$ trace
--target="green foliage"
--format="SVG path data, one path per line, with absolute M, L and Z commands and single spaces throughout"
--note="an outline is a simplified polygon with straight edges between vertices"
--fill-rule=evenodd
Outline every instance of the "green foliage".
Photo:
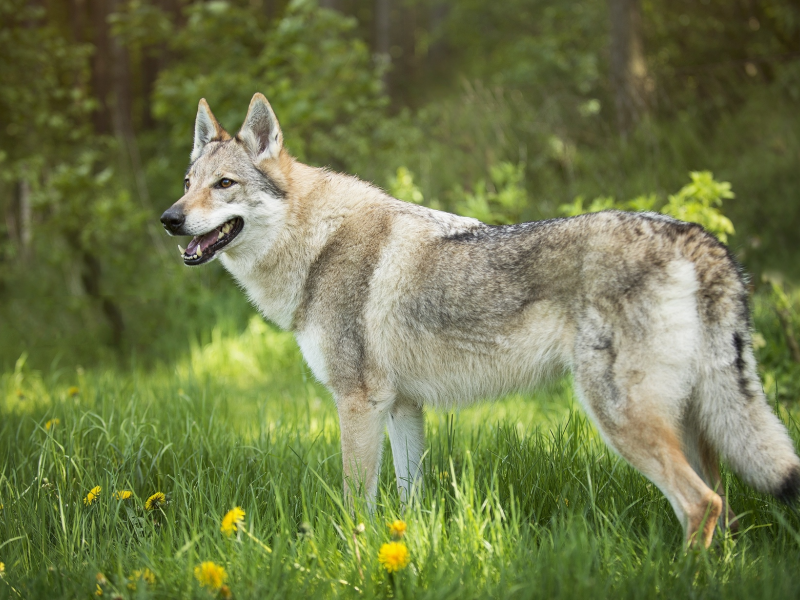
M 254 91 L 267 93 L 284 127 L 287 147 L 302 160 L 356 174 L 383 186 L 404 199 L 501 223 L 553 217 L 565 203 L 569 214 L 615 206 L 631 210 L 658 210 L 701 223 L 726 240 L 749 271 L 780 271 L 792 278 L 800 273 L 795 234 L 800 226 L 800 203 L 793 202 L 798 185 L 800 69 L 797 56 L 798 7 L 786 0 L 744 5 L 716 0 L 698 3 L 656 1 L 642 4 L 647 64 L 656 87 L 650 117 L 624 141 L 615 134 L 614 91 L 608 76 L 608 6 L 606 2 L 563 3 L 554 0 L 462 1 L 443 10 L 439 2 L 400 4 L 392 16 L 391 64 L 374 58 L 374 3 L 358 0 L 327 11 L 311 1 L 216 0 L 169 3 L 139 0 L 116 2 L 106 30 L 64 0 L 42 6 L 20 0 L 0 0 L 0 194 L 0 320 L 0 362 L 10 364 L 27 348 L 32 363 L 42 365 L 56 357 L 88 363 L 108 355 L 109 326 L 102 299 L 116 305 L 126 329 L 118 354 L 159 358 L 179 349 L 188 337 L 206 335 L 218 314 L 234 314 L 230 326 L 242 330 L 251 311 L 217 264 L 200 271 L 184 270 L 156 221 L 159 213 L 179 197 L 198 98 L 205 96 L 224 125 L 238 127 Z M 96 134 L 93 121 L 118 107 L 114 85 L 118 74 L 127 74 L 136 140 L 112 141 Z M 720 205 L 726 194 L 710 176 L 685 184 L 685 173 L 707 171 L 732 184 L 740 201 Z M 124 47 L 131 62 L 94 60 L 115 45 L 100 43 L 105 34 Z M 94 272 L 95 292 L 88 293 L 84 277 Z M 23 241 L 18 222 L 29 224 Z
M 489 167 L 489 179 L 480 178 L 475 181 L 472 188 L 468 190 L 458 186 L 450 190 L 448 208 L 460 215 L 475 218 L 488 224 L 507 224 L 519 222 L 528 203 L 527 194 L 524 187 L 524 165 L 502 162 Z M 395 176 L 390 179 L 388 188 L 391 195 L 399 199 L 439 209 L 442 201 L 434 198 L 426 200 L 414 180 L 414 174 L 406 167 L 399 167 Z
M 800 399 L 800 289 L 784 281 L 777 274 L 764 274 L 763 279 L 763 286 L 754 299 L 753 305 L 757 334 L 754 338 L 754 347 L 764 375 L 764 389 L 778 400 L 793 404 L 797 403 Z
M 59 35 L 56 25 L 43 20 L 45 9 L 21 0 L 0 0 L 0 77 L 0 132 L 0 182 L 7 184 L 23 177 L 32 182 L 40 174 L 48 160 L 69 158 L 69 147 L 87 133 L 84 121 L 91 107 L 91 102 L 82 89 L 71 84 L 70 77 L 85 77 L 90 47 L 70 44 Z
M 397 494 L 391 454 L 386 448 L 376 512 L 358 503 L 353 513 L 343 505 L 338 414 L 322 387 L 308 379 L 294 340 L 254 319 L 241 334 L 227 334 L 218 328 L 206 343 L 193 344 L 187 357 L 151 370 L 60 369 L 37 371 L 21 359 L 13 370 L 0 374 L 0 556 L 5 567 L 0 597 L 93 598 L 103 572 L 102 595 L 142 598 L 210 598 L 193 577 L 194 566 L 211 559 L 228 571 L 228 585 L 235 598 L 438 598 L 621 597 L 785 598 L 797 596 L 798 517 L 727 475 L 727 496 L 744 523 L 738 537 L 718 535 L 710 551 L 684 552 L 681 526 L 661 492 L 607 448 L 575 404 L 568 380 L 535 397 L 516 396 L 450 414 L 426 414 L 429 449 L 424 469 L 424 489 L 417 501 L 404 508 Z M 411 565 L 389 577 L 377 561 L 378 550 L 390 538 L 386 523 L 404 518 Z M 245 533 L 227 538 L 220 530 L 221 517 L 236 505 L 245 509 Z M 128 588 L 134 570 L 151 569 L 155 582 Z M 162 508 L 148 513 L 143 504 L 155 491 L 166 494 Z M 101 486 L 100 497 L 89 506 L 83 501 L 94 486 Z M 793 413 L 782 412 L 795 439 L 799 435 Z M 128 501 L 114 498 L 119 489 L 134 492 Z
M 660 211 L 678 219 L 701 224 L 709 231 L 717 236 L 723 243 L 727 243 L 727 235 L 734 235 L 734 227 L 730 220 L 721 213 L 722 200 L 734 198 L 730 183 L 714 181 L 712 172 L 690 172 L 691 183 L 683 187 L 677 194 L 669 196 L 668 202 Z
M 0 82 L 0 154 L 0 198 L 5 199 L 13 196 L 22 182 L 34 191 L 47 187 L 46 179 L 51 166 L 71 160 L 73 146 L 86 132 L 85 121 L 92 104 L 81 89 L 70 85 L 69 75 L 84 76 L 89 47 L 68 44 L 58 33 L 53 23 L 42 22 L 45 10 L 22 0 L 0 0 Z M 12 261 L 18 260 L 20 244 L 13 244 L 7 225 L 8 221 L 4 218 L 0 223 L 0 286 L 15 274 Z M 1 200 L 0 207 L 7 209 Z
M 119 177 L 118 164 L 108 158 L 117 156 L 117 144 L 111 139 L 91 134 L 90 119 L 93 106 L 84 88 L 73 83 L 87 76 L 90 47 L 68 43 L 39 8 L 12 0 L 0 1 L 0 53 L 5 57 L 0 66 L 2 81 L 24 81 L 28 84 L 0 87 L 0 129 L 8 135 L 0 136 L 0 198 L 8 223 L 16 223 L 15 241 L 4 235 L 0 244 L 0 285 L 15 292 L 0 305 L 0 319 L 10 324 L 0 332 L 3 347 L 14 347 L 17 353 L 34 339 L 52 346 L 74 326 L 83 336 L 89 335 L 105 341 L 119 336 L 124 326 L 115 297 L 126 297 L 136 285 L 137 267 L 145 267 L 145 239 L 141 234 L 147 212 L 133 201 L 126 181 Z M 94 311 L 116 320 L 111 338 L 100 324 L 105 317 L 86 318 Z M 111 271 L 118 277 L 102 277 Z M 0 352 L 0 361 L 10 357 Z
M 411 202 L 417 204 L 422 204 L 424 200 L 423 194 L 419 188 L 414 182 L 414 176 L 407 168 L 402 166 L 397 169 L 395 176 L 389 180 L 389 193 L 394 197 L 407 202 Z
M 643 4 L 644 24 L 648 63 L 671 100 L 660 105 L 661 115 L 690 114 L 699 116 L 707 122 L 741 107 L 750 93 L 766 81 L 772 81 L 788 68 L 796 68 L 779 57 L 797 51 L 800 28 L 800 7 L 795 1 L 767 0 L 752 6 L 753 10 L 743 9 L 742 5 L 724 0 L 709 0 L 699 3 L 656 0 Z
M 585 200 L 583 196 L 577 196 L 572 203 L 563 204 L 559 208 L 559 212 L 565 216 L 575 216 L 586 213 L 590 213 L 613 209 L 624 210 L 622 207 L 621 209 L 613 197 L 600 196 L 592 200 L 586 208 L 584 205 Z
M 522 90 L 527 94 L 542 97 L 547 88 L 547 101 L 555 104 L 552 92 L 570 108 L 588 99 L 595 99 L 602 82 L 599 56 L 605 44 L 606 27 L 605 4 L 598 0 L 576 3 L 565 3 L 552 0 L 511 0 L 501 3 L 486 3 L 479 0 L 465 0 L 454 5 L 445 32 L 447 42 L 457 48 L 466 72 L 492 84 Z
M 334 11 L 319 11 L 313 2 L 293 1 L 279 19 L 271 20 L 239 2 L 196 3 L 186 6 L 186 25 L 175 35 L 175 25 L 161 7 L 142 1 L 122 3 L 120 12 L 111 14 L 112 32 L 134 52 L 146 52 L 155 44 L 168 43 L 179 61 L 162 71 L 153 95 L 153 111 L 164 120 L 162 129 L 140 139 L 147 181 L 131 171 L 128 156 L 138 155 L 137 140 L 116 142 L 90 133 L 91 105 L 68 75 L 88 72 L 89 47 L 70 45 L 53 26 L 41 20 L 43 12 L 13 0 L 1 0 L 0 8 L 9 19 L 0 19 L 0 50 L 13 60 L 0 64 L 4 81 L 33 81 L 28 86 L 4 86 L 0 92 L 0 129 L 10 133 L 0 141 L 0 191 L 13 198 L 20 180 L 28 181 L 32 239 L 24 261 L 12 261 L 23 245 L 2 235 L 0 243 L 0 289 L 14 289 L 15 295 L 0 305 L 1 318 L 13 325 L 0 332 L 0 362 L 8 362 L 28 347 L 38 362 L 66 354 L 70 361 L 94 361 L 107 356 L 107 343 L 152 357 L 183 342 L 196 328 L 213 326 L 213 317 L 201 325 L 179 316 L 189 309 L 196 315 L 218 315 L 235 291 L 234 286 L 212 293 L 224 276 L 217 264 L 201 273 L 191 273 L 179 263 L 156 218 L 180 193 L 181 175 L 190 146 L 197 99 L 206 95 L 218 117 L 231 126 L 240 123 L 253 92 L 266 91 L 278 113 L 291 150 L 301 158 L 345 169 L 360 156 L 367 165 L 373 150 L 371 139 L 387 101 L 383 94 L 380 69 L 373 65 L 367 46 L 353 35 L 355 20 Z M 235 320 L 248 312 L 246 300 L 236 295 Z M 178 329 L 177 341 L 166 341 L 171 327 Z
M 733 223 L 721 212 L 723 199 L 730 199 L 734 197 L 730 183 L 716 181 L 710 171 L 690 172 L 691 182 L 680 189 L 676 194 L 670 195 L 665 203 L 660 203 L 656 194 L 639 196 L 627 202 L 618 202 L 612 197 L 602 196 L 596 198 L 585 208 L 583 196 L 579 196 L 571 203 L 560 205 L 559 210 L 565 217 L 611 209 L 638 211 L 651 211 L 656 210 L 681 220 L 700 224 L 708 231 L 714 234 L 724 243 L 728 242 L 728 235 L 734 235 Z
M 127 270 L 131 256 L 142 256 L 147 239 L 139 235 L 150 215 L 133 201 L 130 191 L 115 180 L 115 170 L 104 161 L 108 149 L 81 149 L 72 164 L 62 163 L 52 170 L 48 178 L 46 187 L 34 197 L 34 208 L 47 215 L 37 242 L 42 242 L 41 254 L 56 262 L 73 260 L 72 253 L 66 250 L 60 253 L 52 252 L 61 239 L 77 253 L 95 253 L 116 247 L 120 250 L 104 257 L 109 267 Z
M 129 47 L 140 51 L 145 47 L 163 43 L 169 40 L 173 31 L 173 26 L 168 15 L 162 7 L 150 3 L 145 0 L 130 0 L 120 4 L 118 12 L 111 13 L 109 20 L 112 26 L 111 33 L 117 36 Z
M 454 209 L 459 214 L 477 219 L 490 224 L 507 224 L 519 222 L 523 211 L 527 203 L 527 196 L 524 186 L 524 165 L 502 162 L 498 164 L 490 166 L 488 182 L 483 178 L 477 180 L 470 191 L 459 188 L 454 191 Z
M 190 4 L 187 10 L 187 24 L 172 40 L 172 47 L 183 59 L 160 74 L 154 95 L 154 112 L 170 126 L 172 148 L 186 150 L 190 146 L 198 99 L 204 96 L 223 125 L 234 127 L 240 124 L 253 93 L 260 91 L 269 98 L 284 131 L 287 147 L 301 160 L 342 168 L 351 162 L 351 155 L 368 156 L 371 152 L 371 132 L 383 114 L 387 101 L 382 92 L 381 70 L 373 64 L 367 46 L 353 35 L 355 20 L 336 11 L 318 10 L 315 3 L 307 0 L 292 0 L 280 20 L 271 23 L 245 6 L 223 1 Z

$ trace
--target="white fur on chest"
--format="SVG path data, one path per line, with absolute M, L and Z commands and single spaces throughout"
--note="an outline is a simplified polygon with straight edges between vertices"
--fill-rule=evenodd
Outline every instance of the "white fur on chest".
M 299 301 L 299 293 L 297 285 L 290 281 L 284 281 L 285 277 L 279 277 L 276 273 L 261 269 L 249 262 L 223 254 L 220 258 L 223 265 L 231 274 L 242 288 L 250 301 L 259 311 L 264 318 L 274 323 L 282 329 L 287 330 L 291 327 L 295 310 Z
M 322 343 L 324 336 L 323 332 L 319 326 L 313 324 L 308 326 L 302 331 L 295 333 L 296 340 L 306 362 L 308 364 L 317 380 L 324 384 L 328 385 L 328 371 L 326 362 L 322 348 Z

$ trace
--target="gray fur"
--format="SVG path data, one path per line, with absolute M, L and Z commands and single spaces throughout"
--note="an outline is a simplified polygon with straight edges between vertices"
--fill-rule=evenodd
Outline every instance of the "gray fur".
M 313 262 L 306 278 L 302 302 L 295 312 L 293 329 L 298 330 L 305 328 L 312 319 L 333 333 L 326 342 L 326 352 L 339 355 L 339 360 L 332 364 L 331 385 L 335 392 L 346 394 L 366 387 L 365 375 L 368 359 L 364 327 L 364 308 L 369 296 L 369 287 L 382 246 L 387 236 L 390 223 L 386 215 L 377 212 L 360 228 L 344 223 L 322 249 Z

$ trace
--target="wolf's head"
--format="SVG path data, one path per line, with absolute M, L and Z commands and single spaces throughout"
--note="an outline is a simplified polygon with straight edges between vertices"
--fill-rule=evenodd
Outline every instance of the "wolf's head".
M 185 251 L 181 249 L 185 265 L 195 266 L 211 261 L 222 251 L 233 254 L 246 253 L 249 249 L 269 247 L 279 232 L 287 216 L 285 163 L 290 160 L 283 149 L 283 137 L 273 110 L 263 94 L 256 94 L 252 100 L 243 126 L 235 137 L 231 137 L 214 117 L 205 99 L 200 100 L 196 120 L 191 163 L 185 175 L 183 197 L 161 215 L 161 222 L 170 235 L 193 236 Z

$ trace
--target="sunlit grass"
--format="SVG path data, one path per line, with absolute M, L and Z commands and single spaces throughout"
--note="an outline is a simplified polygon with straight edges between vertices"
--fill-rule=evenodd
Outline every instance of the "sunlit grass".
M 800 590 L 794 567 L 800 560 L 800 522 L 793 514 L 728 477 L 732 506 L 744 516 L 745 531 L 736 538 L 719 536 L 709 551 L 684 552 L 680 527 L 661 493 L 607 449 L 574 403 L 569 382 L 561 380 L 534 397 L 514 397 L 449 414 L 432 412 L 427 415 L 429 442 L 424 488 L 417 502 L 404 509 L 399 503 L 387 441 L 378 510 L 372 515 L 359 505 L 354 515 L 342 507 L 338 422 L 330 395 L 311 379 L 291 338 L 255 320 L 239 335 L 214 334 L 209 344 L 190 346 L 181 362 L 149 371 L 79 370 L 30 371 L 23 363 L 0 379 L 0 563 L 5 564 L 0 597 L 94 597 L 99 588 L 104 597 L 348 597 L 465 598 L 590 597 L 796 597 Z M 407 525 L 401 539 L 388 525 L 400 519 Z M 408 556 L 397 546 L 380 558 L 381 547 L 392 542 L 403 543 Z

